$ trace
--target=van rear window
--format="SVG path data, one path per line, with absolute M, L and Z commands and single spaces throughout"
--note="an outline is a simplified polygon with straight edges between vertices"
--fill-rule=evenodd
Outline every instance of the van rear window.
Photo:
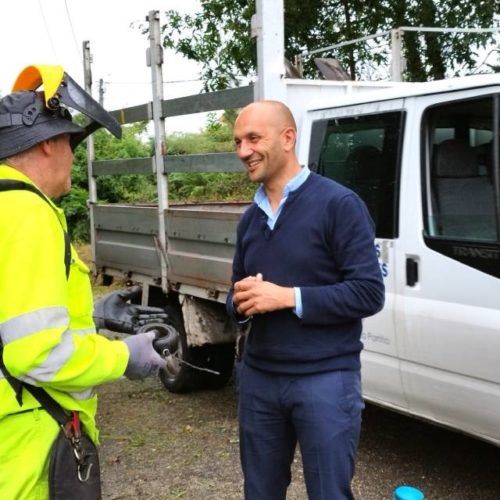
M 311 153 L 316 154 L 317 159 L 312 166 L 320 174 L 330 178 L 352 189 L 364 200 L 376 225 L 376 236 L 380 238 L 397 238 L 397 200 L 400 156 L 399 152 L 404 117 L 404 113 L 399 111 L 378 114 L 317 121 L 313 125 L 311 143 Z M 317 152 L 312 152 L 314 145 Z
M 493 98 L 486 98 L 436 106 L 428 112 L 426 121 L 427 139 L 427 169 L 429 181 L 428 190 L 428 211 L 427 230 L 429 235 L 451 239 L 490 242 L 499 241 L 494 175 L 494 139 Z

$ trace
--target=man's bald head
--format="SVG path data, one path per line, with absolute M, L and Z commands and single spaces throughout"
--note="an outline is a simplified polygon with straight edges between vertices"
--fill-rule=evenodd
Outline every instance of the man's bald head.
M 242 117 L 247 114 L 256 113 L 260 115 L 268 123 L 281 129 L 290 127 L 297 131 L 296 123 L 292 113 L 288 107 L 283 102 L 272 100 L 260 100 L 252 103 L 243 108 L 239 113 L 238 118 Z
M 297 133 L 295 121 L 291 112 L 285 104 L 277 101 L 266 100 L 252 103 L 241 110 L 234 126 L 234 136 L 236 147 L 236 151 L 241 161 L 246 165 L 249 176 L 252 181 L 263 183 L 267 191 L 274 187 L 279 193 L 286 182 L 290 179 L 301 169 L 295 153 L 295 148 Z

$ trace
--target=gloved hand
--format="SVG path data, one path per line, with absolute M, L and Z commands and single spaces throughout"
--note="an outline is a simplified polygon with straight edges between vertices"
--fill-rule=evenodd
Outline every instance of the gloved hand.
M 127 367 L 125 371 L 125 376 L 130 379 L 141 379 L 153 375 L 157 375 L 160 369 L 166 369 L 166 360 L 159 355 L 153 348 L 153 341 L 156 337 L 156 331 L 150 331 L 148 332 L 139 334 L 128 337 L 124 340 L 129 350 L 129 359 Z
M 129 299 L 137 301 L 140 298 L 142 291 L 140 287 L 135 287 L 126 291 L 117 291 L 109 293 L 97 301 L 94 306 L 94 315 L 93 319 L 97 329 L 101 328 L 105 328 L 112 331 L 132 334 L 140 327 L 151 322 L 162 322 L 168 317 L 163 309 L 155 307 L 144 306 L 128 303 Z

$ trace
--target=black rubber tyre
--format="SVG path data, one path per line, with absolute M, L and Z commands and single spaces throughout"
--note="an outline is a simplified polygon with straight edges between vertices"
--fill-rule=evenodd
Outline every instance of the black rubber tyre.
M 179 362 L 173 357 L 167 358 L 167 371 L 161 371 L 159 377 L 166 389 L 174 393 L 182 393 L 191 391 L 197 389 L 197 375 L 193 369 L 186 365 Z M 164 308 L 168 315 L 167 323 L 174 327 L 179 332 L 179 344 L 177 354 L 183 360 L 191 362 L 188 348 L 187 350 L 186 336 L 183 324 L 182 313 L 179 306 L 167 305 Z

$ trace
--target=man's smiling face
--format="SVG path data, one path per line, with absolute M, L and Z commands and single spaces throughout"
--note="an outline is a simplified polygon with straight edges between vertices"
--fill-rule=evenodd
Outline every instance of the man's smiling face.
M 234 130 L 234 138 L 236 146 L 236 151 L 240 159 L 246 166 L 250 180 L 254 182 L 269 183 L 280 171 L 285 162 L 285 154 L 282 143 L 280 130 L 275 124 L 275 117 L 271 116 L 270 108 L 256 105 L 245 108 L 236 119 Z

